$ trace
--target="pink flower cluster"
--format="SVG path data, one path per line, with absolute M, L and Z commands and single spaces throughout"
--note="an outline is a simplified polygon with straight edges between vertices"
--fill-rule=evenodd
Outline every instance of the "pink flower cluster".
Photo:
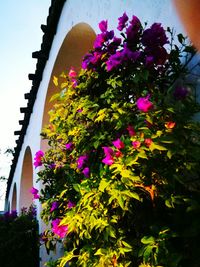
M 103 158 L 102 162 L 106 165 L 112 165 L 114 162 L 114 158 L 122 157 L 123 155 L 122 151 L 121 150 L 125 148 L 125 145 L 123 141 L 119 138 L 112 142 L 112 143 L 117 150 L 114 150 L 110 147 L 102 147 L 103 151 L 104 149 L 105 158 Z M 141 147 L 142 143 L 140 140 L 135 139 L 132 143 L 133 148 L 137 150 L 138 149 Z M 136 133 L 134 129 L 130 124 L 127 128 L 127 130 L 129 134 L 130 137 L 136 136 Z M 153 142 L 151 138 L 145 138 L 143 142 L 146 147 L 150 147 L 150 146 L 152 143 Z
M 108 147 L 102 147 L 104 151 L 105 155 L 105 158 L 101 161 L 105 164 L 108 165 L 112 165 L 114 162 L 114 157 L 113 159 L 114 152 L 112 148 Z
M 84 155 L 79 156 L 78 160 L 77 161 L 77 167 L 78 169 L 82 169 L 82 172 L 86 178 L 89 178 L 90 174 L 90 168 L 86 165 L 88 164 L 89 156 L 86 154 Z
M 72 84 L 72 86 L 74 89 L 77 85 L 77 78 L 76 80 L 77 74 L 74 68 L 72 66 L 68 74 L 68 76 L 70 77 Z
M 38 166 L 42 166 L 42 159 L 44 155 L 44 152 L 40 150 L 36 152 L 34 159 L 34 165 L 36 169 Z
M 58 201 L 54 201 L 53 203 L 52 201 L 50 212 L 52 212 L 58 208 L 59 206 L 59 202 Z
M 139 110 L 146 113 L 146 112 L 150 111 L 153 107 L 153 103 L 150 101 L 149 100 L 150 96 L 149 95 L 145 97 L 141 97 L 137 100 L 136 104 Z
M 40 197 L 38 193 L 39 192 L 36 188 L 32 187 L 29 191 L 33 196 L 33 199 L 39 199 Z
M 66 150 L 71 151 L 73 150 L 74 146 L 75 145 L 71 142 L 65 144 Z
M 68 225 L 60 225 L 61 219 L 58 219 L 58 218 L 52 221 L 52 232 L 57 235 L 60 237 L 58 238 L 64 238 L 68 231 Z
M 99 23 L 99 28 L 101 33 L 97 34 L 94 44 L 94 49 L 89 53 L 85 55 L 82 65 L 83 69 L 96 69 L 99 65 L 100 67 L 104 61 L 107 71 L 109 72 L 117 69 L 125 63 L 126 66 L 127 62 L 136 64 L 141 63 L 149 69 L 156 69 L 157 65 L 164 65 L 168 57 L 168 54 L 164 46 L 168 41 L 165 31 L 161 25 L 162 24 L 156 23 L 152 24 L 151 27 L 144 30 L 140 21 L 138 17 L 134 16 L 129 20 L 129 18 L 125 12 L 121 17 L 118 18 L 118 26 L 117 28 L 121 33 L 124 39 L 116 37 L 113 30 L 109 31 L 108 28 L 108 21 L 104 20 Z M 142 50 L 140 45 L 138 44 L 142 43 Z
M 102 161 L 104 164 L 108 165 L 112 165 L 114 162 L 114 156 L 119 157 L 121 157 L 123 155 L 121 151 L 125 146 L 125 144 L 120 139 L 120 138 L 117 139 L 116 140 L 112 142 L 115 147 L 117 150 L 115 153 L 114 150 L 112 148 L 108 147 L 102 147 L 104 151 L 105 157 Z

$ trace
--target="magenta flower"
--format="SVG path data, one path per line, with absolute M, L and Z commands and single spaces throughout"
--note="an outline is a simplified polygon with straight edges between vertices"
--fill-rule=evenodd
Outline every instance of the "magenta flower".
M 40 150 L 36 152 L 34 159 L 34 165 L 36 169 L 38 166 L 42 166 L 42 159 L 44 155 L 44 152 Z
M 116 150 L 115 156 L 118 157 L 122 157 L 123 154 L 122 153 L 119 149 L 117 152 Z
M 106 32 L 108 27 L 108 23 L 107 20 L 102 20 L 99 24 L 99 28 L 101 32 Z
M 143 34 L 141 42 L 145 47 L 145 52 L 147 56 L 146 55 L 145 63 L 147 67 L 151 67 L 154 63 L 158 65 L 163 65 L 167 59 L 168 58 L 168 54 L 166 50 L 163 46 L 168 43 L 168 40 L 165 31 L 161 25 L 160 23 L 154 23 L 152 26 L 144 31 Z
M 106 40 L 106 38 L 105 33 L 100 33 L 102 34 L 97 34 L 96 38 L 94 42 L 94 48 L 97 49 L 101 49 L 103 45 Z
M 141 145 L 140 141 L 133 141 L 132 144 L 135 149 L 138 149 Z
M 150 28 L 145 30 L 143 33 L 142 39 L 142 43 L 144 46 L 151 47 L 156 47 L 165 45 L 168 41 L 165 31 L 161 25 L 160 23 L 154 23 Z
M 39 199 L 40 197 L 40 195 L 38 194 L 34 194 L 33 197 L 33 199 Z
M 73 143 L 71 142 L 67 143 L 66 142 L 65 146 L 67 150 L 71 151 L 74 147 Z
M 38 190 L 36 188 L 32 187 L 29 191 L 32 195 L 33 193 L 33 199 L 39 199 L 40 197 L 38 193 Z
M 111 31 L 107 31 L 105 34 L 105 39 L 106 41 L 111 40 L 112 40 L 114 36 L 114 32 L 112 29 Z
M 118 139 L 112 142 L 114 146 L 118 149 L 123 149 L 125 146 L 123 142 L 118 138 Z
M 149 101 L 149 97 L 151 96 L 147 95 L 149 96 L 139 98 L 136 103 L 139 110 L 143 112 L 147 112 L 153 108 L 153 103 Z
M 106 156 L 110 156 L 111 157 L 114 153 L 113 149 L 109 147 L 102 147 L 102 149 L 103 149 Z
M 107 165 L 112 165 L 114 162 L 114 160 L 112 156 L 114 153 L 113 149 L 109 147 L 102 147 L 102 148 L 104 151 L 106 157 L 102 160 L 103 163 Z
M 111 165 L 115 162 L 114 161 L 113 157 L 107 156 L 101 161 L 105 164 L 107 165 Z
M 132 20 L 130 22 L 131 26 L 135 29 L 139 30 L 140 26 L 141 28 L 141 23 L 138 17 L 133 15 L 132 18 Z
M 85 167 L 82 172 L 86 178 L 89 178 L 90 174 L 90 170 L 89 167 Z
M 119 23 L 118 21 L 118 25 L 117 29 L 120 31 L 121 31 L 125 28 L 127 24 L 128 18 L 127 14 L 124 12 L 121 18 L 120 16 L 118 19 Z
M 85 69 L 89 68 L 90 66 L 91 61 L 93 57 L 94 56 L 90 53 L 87 53 L 84 57 L 82 63 L 82 68 Z
M 130 60 L 134 62 L 141 56 L 141 52 L 139 51 L 134 51 L 134 52 L 129 49 L 125 44 L 124 47 L 124 48 L 122 52 L 124 62 L 125 61 L 129 61 L 127 60 L 131 61 Z
M 59 206 L 59 202 L 55 201 L 53 203 L 52 201 L 50 212 L 52 212 L 58 208 Z
M 85 55 L 82 62 L 82 68 L 85 69 L 95 69 L 96 66 L 101 62 L 102 52 L 97 51 L 99 52 L 94 51 L 96 52 L 92 52 Z M 96 40 L 94 44 L 94 48 L 97 48 L 98 49 L 102 47 L 104 40 L 100 41 L 97 37 Z
M 72 66 L 68 74 L 70 78 L 74 78 L 78 75 L 77 74 L 73 67 Z
M 116 52 L 116 51 L 121 43 L 122 40 L 120 39 L 122 38 L 114 37 L 112 42 L 110 42 L 107 46 L 107 51 L 111 54 L 117 53 Z
M 141 52 L 139 51 L 134 51 L 134 52 L 130 50 L 127 46 L 128 45 L 124 45 L 124 49 L 122 51 L 118 51 L 114 54 L 109 57 L 106 63 L 107 69 L 107 71 L 110 71 L 118 67 L 123 63 L 128 61 L 132 61 L 134 62 L 141 56 Z
M 75 203 L 74 203 L 69 200 L 67 206 L 68 209 L 70 209 L 76 206 Z
M 87 162 L 88 160 L 88 155 L 84 154 L 86 155 L 83 155 L 79 156 L 78 160 L 77 161 L 77 167 L 78 169 L 82 169 Z
M 38 189 L 37 189 L 33 187 L 28 191 L 32 194 L 33 194 L 33 195 L 38 193 Z
M 139 39 L 139 34 L 141 27 L 141 23 L 139 19 L 135 16 L 133 16 L 131 22 L 130 20 L 130 25 L 126 30 L 126 32 L 128 44 L 132 45 L 137 43 Z
M 93 45 L 95 49 L 100 50 L 101 50 L 105 42 L 106 43 L 108 42 L 106 41 L 112 40 L 114 36 L 114 32 L 113 30 L 111 31 L 102 32 L 102 33 L 97 35 Z
M 68 230 L 68 225 L 60 225 L 61 220 L 60 219 L 56 219 L 52 221 L 52 232 L 60 237 L 60 238 L 64 238 Z
M 122 64 L 123 60 L 123 55 L 121 51 L 117 51 L 115 54 L 110 56 L 106 63 L 107 69 L 107 71 L 110 71 L 114 69 L 115 68 L 116 68 Z
M 168 58 L 168 54 L 165 48 L 163 47 L 157 46 L 159 47 L 154 46 L 156 47 L 152 47 L 148 48 L 150 47 L 145 48 L 145 53 L 147 54 L 146 61 L 147 59 L 147 58 L 152 61 L 148 62 L 144 62 L 149 64 L 149 63 L 153 64 L 154 63 L 158 65 L 163 65 L 167 59 Z M 148 68 L 148 65 L 147 66 Z

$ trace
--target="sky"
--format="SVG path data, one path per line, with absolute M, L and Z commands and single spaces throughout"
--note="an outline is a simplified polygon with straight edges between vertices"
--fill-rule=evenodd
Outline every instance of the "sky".
M 24 107 L 28 104 L 24 98 L 24 94 L 30 91 L 31 87 L 31 81 L 28 80 L 28 73 L 34 73 L 36 68 L 36 59 L 32 59 L 32 52 L 40 50 L 43 33 L 40 27 L 41 24 L 46 24 L 46 20 L 48 15 L 48 11 L 51 4 L 51 0 L 8 0 L 4 1 L 0 1 L 0 82 L 0 176 L 8 177 L 11 163 L 11 157 L 5 155 L 4 152 L 7 148 L 12 148 L 16 146 L 15 141 L 17 136 L 14 136 L 14 130 L 20 130 L 21 126 L 17 122 L 23 118 L 23 114 L 20 114 L 20 107 Z M 4 205 L 5 183 L 0 181 L 0 210 L 2 210 Z

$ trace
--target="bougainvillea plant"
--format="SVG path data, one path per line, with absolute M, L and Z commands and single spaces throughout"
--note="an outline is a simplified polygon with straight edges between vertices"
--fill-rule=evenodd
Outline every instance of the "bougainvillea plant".
M 97 36 L 93 48 L 83 59 L 82 68 L 78 74 L 73 67 L 69 73 L 63 73 L 58 77 L 54 77 L 54 83 L 61 91 L 51 98 L 57 101 L 50 113 L 50 122 L 41 135 L 48 140 L 49 146 L 47 151 L 36 155 L 35 167 L 43 164 L 43 168 L 38 174 L 44 186 L 39 195 L 43 206 L 42 219 L 51 227 L 41 235 L 48 251 L 55 248 L 57 242 L 63 242 L 64 255 L 55 262 L 55 266 L 63 266 L 67 263 L 71 266 L 104 266 L 123 267 L 127 266 L 154 267 L 198 266 L 198 259 L 200 220 L 200 189 L 199 185 L 200 165 L 200 125 L 193 117 L 200 109 L 195 97 L 195 87 L 187 82 L 188 73 L 187 64 L 196 53 L 181 33 L 176 37 L 171 29 L 164 30 L 160 23 L 155 23 L 149 27 L 143 26 L 135 15 L 130 19 L 125 13 L 119 19 L 116 36 L 113 30 L 108 30 L 108 21 L 99 22 L 100 32 Z

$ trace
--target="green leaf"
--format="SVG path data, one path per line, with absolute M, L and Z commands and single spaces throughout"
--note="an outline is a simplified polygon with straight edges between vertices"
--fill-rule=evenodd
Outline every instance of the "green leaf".
M 169 150 L 168 149 L 167 156 L 170 160 L 172 157 L 172 152 Z
M 150 146 L 149 147 L 150 151 L 157 150 L 164 151 L 168 150 L 166 148 L 153 142 L 152 142 Z
M 109 236 L 113 238 L 116 238 L 116 232 L 115 228 L 110 225 L 106 228 L 106 231 Z
M 122 169 L 120 173 L 122 177 L 128 178 L 132 176 L 133 175 L 131 171 L 127 169 Z
M 60 93 L 56 93 L 58 94 L 54 94 L 50 99 L 50 102 L 52 102 L 59 99 L 60 97 Z
M 148 159 L 148 158 L 145 151 L 144 150 L 140 150 L 138 154 L 138 156 L 139 158 Z
M 143 256 L 145 263 L 147 263 L 151 260 L 149 258 L 151 257 L 152 251 L 154 247 L 150 245 L 146 246 L 146 247 L 144 251 Z
M 120 194 L 116 197 L 121 208 L 124 210 L 125 206 L 124 205 L 124 200 L 122 195 Z
M 76 249 L 71 250 L 73 251 L 67 252 L 65 254 L 63 258 L 62 256 L 62 259 L 59 265 L 61 267 L 65 267 L 66 266 L 66 262 L 67 263 L 74 258 L 78 256 L 76 255 L 74 255 L 74 250 Z
M 61 89 L 65 88 L 70 84 L 67 82 L 63 82 L 65 83 L 62 83 L 60 87 L 61 87 Z
M 104 249 L 101 248 L 97 250 L 94 255 L 102 255 L 100 256 L 107 254 L 107 251 Z
M 141 240 L 142 243 L 145 244 L 154 244 L 155 242 L 155 238 L 152 236 L 144 236 Z
M 73 184 L 73 187 L 75 190 L 76 191 L 79 193 L 80 191 L 80 185 L 78 184 Z
M 100 182 L 99 187 L 99 189 L 101 192 L 105 192 L 104 191 L 108 185 L 109 185 L 111 181 L 107 181 L 107 180 L 103 178 Z
M 141 200 L 140 196 L 135 192 L 133 192 L 129 190 L 125 190 L 121 192 L 123 193 L 122 194 L 134 199 L 138 200 L 139 202 Z

